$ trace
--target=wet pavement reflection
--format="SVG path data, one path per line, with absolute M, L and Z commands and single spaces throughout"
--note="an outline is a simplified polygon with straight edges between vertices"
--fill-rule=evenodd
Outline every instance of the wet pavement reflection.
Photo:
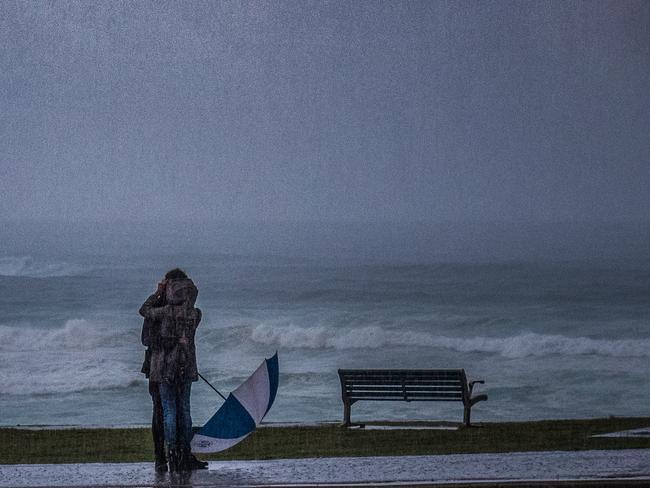
M 185 473 L 155 473 L 153 463 L 107 463 L 32 465 L 0 465 L 0 487 L 62 487 L 99 486 L 160 487 L 249 486 L 303 484 L 385 482 L 442 482 L 495 480 L 531 480 L 641 478 L 650 480 L 650 449 L 630 449 L 626 450 L 524 453 L 383 457 L 328 458 L 252 461 L 210 461 L 209 469 Z

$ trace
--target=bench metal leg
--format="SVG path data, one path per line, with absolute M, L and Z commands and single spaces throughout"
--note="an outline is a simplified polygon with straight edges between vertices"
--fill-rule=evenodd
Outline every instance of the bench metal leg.
M 471 407 L 475 404 L 481 401 L 486 401 L 488 398 L 487 394 L 482 394 L 477 396 L 470 398 L 468 402 L 465 403 L 464 407 L 464 424 L 466 427 L 470 427 L 470 421 Z
M 464 423 L 465 427 L 470 427 L 471 406 L 467 405 L 465 405 L 464 410 Z
M 351 402 L 348 400 L 344 400 L 344 426 L 347 427 L 351 425 Z

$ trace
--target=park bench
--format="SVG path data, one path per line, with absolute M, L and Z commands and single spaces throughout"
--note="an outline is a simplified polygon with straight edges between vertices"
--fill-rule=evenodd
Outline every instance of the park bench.
M 340 378 L 344 408 L 344 426 L 350 426 L 351 405 L 360 400 L 381 401 L 461 401 L 464 406 L 464 425 L 469 427 L 471 407 L 478 402 L 489 399 L 486 394 L 472 396 L 474 385 L 478 383 L 483 384 L 482 380 L 468 381 L 464 369 L 339 369 L 338 373 Z

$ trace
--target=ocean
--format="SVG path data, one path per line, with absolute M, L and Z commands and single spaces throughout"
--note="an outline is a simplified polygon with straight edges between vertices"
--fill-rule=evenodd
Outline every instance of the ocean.
M 151 410 L 146 381 L 140 370 L 144 349 L 140 342 L 141 318 L 136 311 L 168 268 L 182 266 L 199 287 L 198 305 L 204 316 L 197 333 L 199 371 L 224 393 L 232 390 L 266 358 L 279 351 L 280 385 L 276 401 L 266 420 L 273 422 L 318 422 L 343 418 L 337 368 L 464 368 L 470 378 L 486 380 L 476 388 L 490 397 L 473 408 L 473 421 L 504 421 L 534 419 L 650 415 L 650 263 L 589 261 L 446 262 L 437 264 L 327 263 L 311 259 L 222 255 L 152 255 L 127 257 L 69 256 L 62 258 L 13 255 L 0 256 L 0 425 L 140 425 L 149 423 Z M 462 420 L 462 406 L 456 403 L 359 402 L 352 409 L 353 420 L 398 419 Z M 192 385 L 192 414 L 195 425 L 206 421 L 222 401 L 205 383 Z

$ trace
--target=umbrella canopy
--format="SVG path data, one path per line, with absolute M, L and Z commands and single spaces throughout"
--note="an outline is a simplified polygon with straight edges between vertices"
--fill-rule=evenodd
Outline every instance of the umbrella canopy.
M 273 357 L 264 361 L 250 377 L 228 396 L 225 402 L 219 409 L 192 439 L 191 446 L 193 452 L 202 453 L 210 453 L 222 451 L 237 444 L 254 431 L 271 407 L 277 393 L 279 376 L 277 351 Z

